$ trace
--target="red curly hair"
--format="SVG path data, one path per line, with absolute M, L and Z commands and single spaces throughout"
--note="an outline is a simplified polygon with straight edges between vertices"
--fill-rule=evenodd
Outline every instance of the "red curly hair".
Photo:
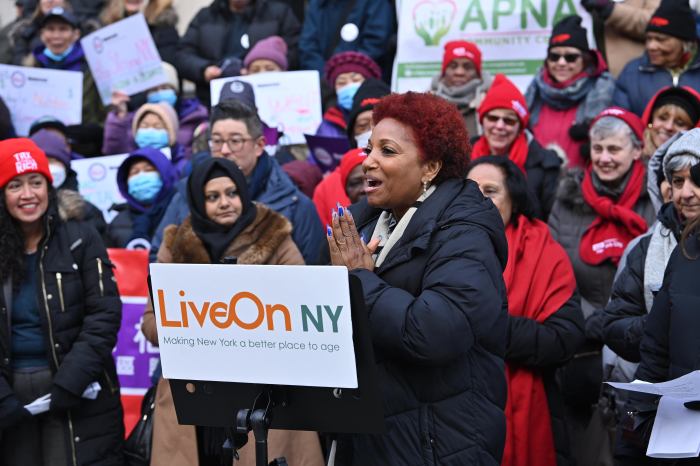
M 454 178 L 466 178 L 471 150 L 468 133 L 461 115 L 454 105 L 439 97 L 429 93 L 408 92 L 404 94 L 391 94 L 381 99 L 375 106 L 373 110 L 372 119 L 375 126 L 383 119 L 390 118 L 397 120 L 411 129 L 420 151 L 421 158 L 426 161 L 442 160 L 442 167 L 433 182 L 438 184 L 447 179 Z

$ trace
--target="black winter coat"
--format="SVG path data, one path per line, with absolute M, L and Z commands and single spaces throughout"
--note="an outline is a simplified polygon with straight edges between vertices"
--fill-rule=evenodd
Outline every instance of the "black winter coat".
M 622 358 L 632 362 L 639 362 L 640 358 L 639 348 L 644 330 L 645 322 L 648 316 L 644 296 L 644 273 L 647 254 L 652 235 L 646 235 L 630 250 L 624 268 L 619 272 L 614 284 L 610 301 L 602 311 L 591 316 L 591 320 L 601 319 L 603 342 Z M 658 220 L 679 240 L 682 227 L 673 204 L 669 203 L 663 206 L 658 215 Z
M 372 272 L 362 269 L 352 271 L 362 282 L 378 367 L 380 385 L 383 391 L 386 434 L 377 436 L 359 435 L 352 438 L 352 459 L 346 459 L 347 464 L 368 466 L 377 465 L 500 465 L 504 445 L 506 386 L 504 368 L 507 322 L 506 291 L 502 276 L 507 256 L 507 247 L 502 220 L 495 206 L 483 196 L 473 181 L 453 180 L 444 181 L 415 213 L 401 238 L 388 254 L 383 264 Z M 374 230 L 380 210 L 368 209 L 356 216 L 359 229 L 369 238 Z
M 232 30 L 234 23 L 234 16 L 229 9 L 227 0 L 214 0 L 210 6 L 201 9 L 190 23 L 186 32 L 180 41 L 176 58 L 178 70 L 181 78 L 188 79 L 194 82 L 197 88 L 197 97 L 207 106 L 210 101 L 209 83 L 204 81 L 204 69 L 211 65 L 220 65 L 225 56 L 226 47 L 232 36 L 236 35 L 238 41 L 244 33 L 249 36 L 249 50 L 260 40 L 273 35 L 281 36 L 287 44 L 289 68 L 293 69 L 297 62 L 299 36 L 301 27 L 298 20 L 288 5 L 271 0 L 256 0 L 242 13 L 246 30 Z M 245 49 L 237 58 L 243 59 L 247 52 Z
M 40 245 L 39 273 L 36 278 L 42 293 L 38 296 L 47 355 L 55 384 L 79 397 L 92 382 L 99 382 L 101 389 L 96 400 L 82 400 L 79 407 L 68 412 L 66 416 L 66 450 L 70 465 L 122 466 L 123 462 L 122 450 L 124 431 L 119 386 L 112 353 L 121 323 L 121 301 L 102 240 L 94 229 L 82 223 L 70 220 L 65 222 L 54 213 L 47 216 L 45 238 Z M 0 291 L 0 409 L 1 417 L 17 402 L 12 390 L 11 347 L 11 331 L 8 323 L 10 318 L 12 285 L 8 279 Z
M 525 164 L 528 185 L 539 202 L 539 217 L 546 222 L 555 200 L 559 180 L 562 161 L 554 151 L 543 148 L 536 140 L 532 139 L 528 145 L 528 155 Z

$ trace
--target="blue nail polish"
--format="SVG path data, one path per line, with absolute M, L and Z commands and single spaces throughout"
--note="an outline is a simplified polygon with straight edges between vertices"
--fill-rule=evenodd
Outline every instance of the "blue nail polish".
M 361 241 L 364 243 L 366 243 L 366 240 L 365 233 L 363 233 L 359 236 L 361 237 Z
M 332 235 L 332 230 L 330 226 L 328 225 L 326 225 L 327 231 L 327 236 L 331 237 Z
M 343 217 L 344 215 L 344 210 L 342 206 L 341 205 L 338 209 L 338 213 L 340 217 Z

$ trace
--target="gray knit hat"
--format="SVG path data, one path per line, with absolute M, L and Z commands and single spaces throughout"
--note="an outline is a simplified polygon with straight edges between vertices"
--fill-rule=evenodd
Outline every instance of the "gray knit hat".
M 663 159 L 663 172 L 668 181 L 670 182 L 668 170 L 668 166 L 671 160 L 679 156 L 689 156 L 695 159 L 691 162 L 691 166 L 695 165 L 700 162 L 700 128 L 695 128 L 686 132 L 685 132 L 673 142 L 670 145 Z

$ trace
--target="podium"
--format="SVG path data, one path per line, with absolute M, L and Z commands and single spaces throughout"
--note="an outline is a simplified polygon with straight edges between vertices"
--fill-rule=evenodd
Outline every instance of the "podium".
M 241 435 L 253 431 L 256 444 L 256 465 L 267 466 L 267 435 L 269 429 L 304 430 L 343 434 L 357 433 L 379 434 L 384 432 L 383 402 L 379 387 L 368 319 L 360 280 L 350 274 L 349 279 L 350 300 L 354 351 L 358 385 L 356 389 L 245 383 L 179 379 L 169 379 L 179 424 L 226 428 L 228 442 L 234 442 L 234 433 Z

